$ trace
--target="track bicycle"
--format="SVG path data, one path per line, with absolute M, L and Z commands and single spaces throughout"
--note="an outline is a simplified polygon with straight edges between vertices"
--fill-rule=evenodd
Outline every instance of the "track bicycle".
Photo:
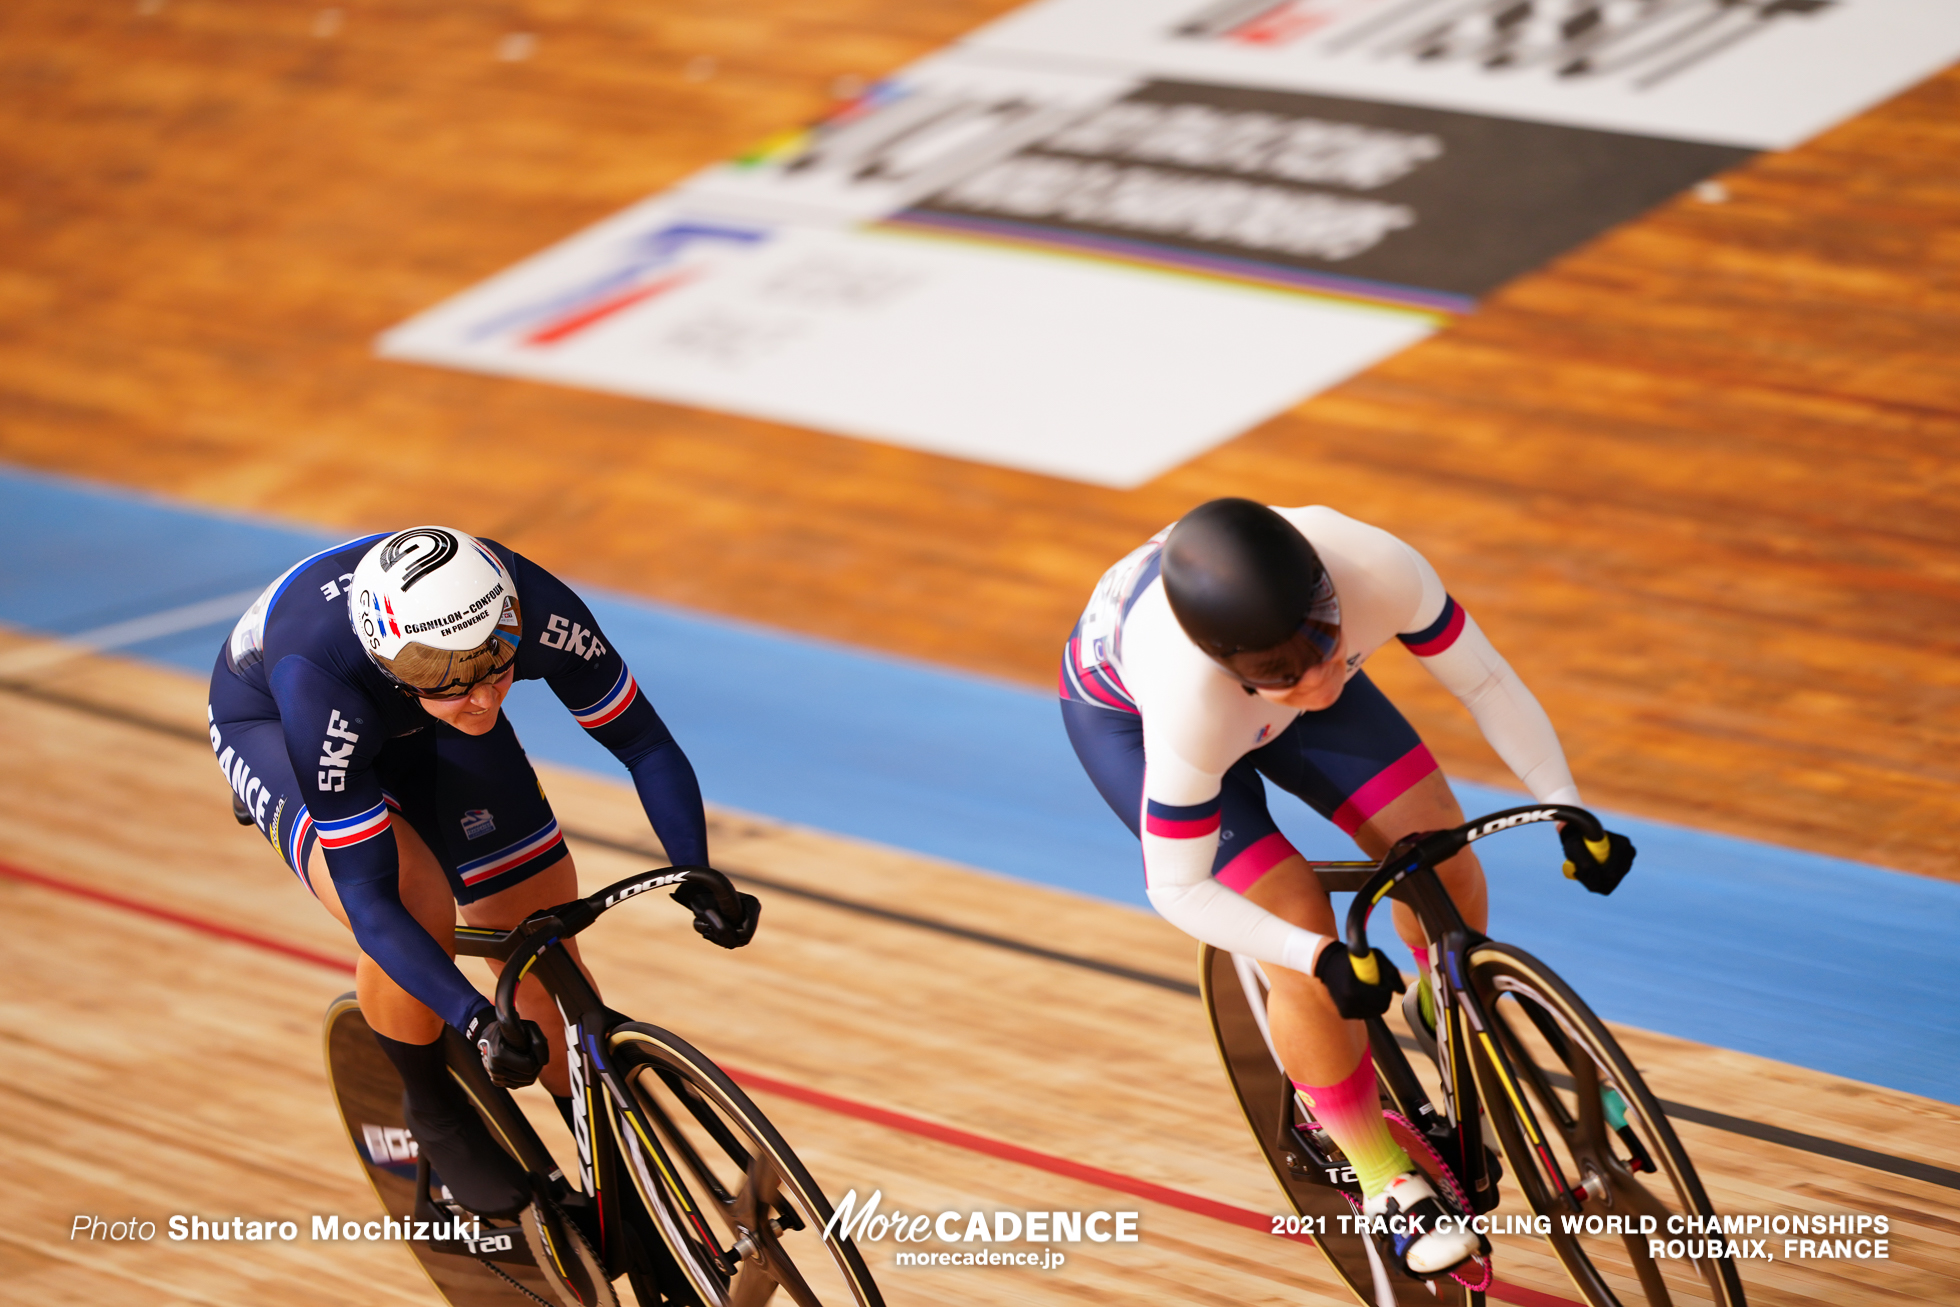
M 1560 1268 L 1591 1307 L 1745 1307 L 1743 1289 L 1732 1259 L 1719 1255 L 1671 1259 L 1650 1255 L 1648 1238 L 1681 1238 L 1669 1219 L 1715 1215 L 1705 1190 L 1657 1100 L 1607 1028 L 1564 981 L 1530 954 L 1467 928 L 1434 868 L 1476 840 L 1536 822 L 1574 823 L 1589 840 L 1604 838 L 1596 817 L 1580 807 L 1541 805 L 1495 812 L 1453 829 L 1411 836 L 1395 845 L 1380 862 L 1310 862 L 1328 891 L 1353 891 L 1343 937 L 1354 959 L 1371 962 L 1367 918 L 1383 898 L 1399 898 L 1413 909 L 1428 940 L 1436 1025 L 1432 1033 L 1409 1002 L 1412 1044 L 1433 1061 L 1441 1100 L 1432 1100 L 1398 1040 L 1380 1017 L 1366 1021 L 1390 1132 L 1464 1215 L 1493 1214 L 1505 1172 L 1545 1228 L 1504 1246 L 1505 1262 L 1532 1279 L 1551 1283 Z M 1295 1213 L 1297 1232 L 1312 1238 L 1356 1297 L 1370 1306 L 1481 1307 L 1497 1273 L 1490 1252 L 1447 1277 L 1423 1282 L 1396 1271 L 1385 1249 L 1351 1222 L 1363 1204 L 1355 1173 L 1294 1091 L 1274 1052 L 1266 1022 L 1267 980 L 1257 961 L 1204 947 L 1200 982 L 1226 1069 L 1248 1122 Z M 1294 1233 L 1280 1217 L 1274 1233 Z
M 458 927 L 457 952 L 505 962 L 494 994 L 499 1021 L 516 1036 L 516 985 L 534 974 L 555 1001 L 566 1025 L 578 1175 L 573 1188 L 509 1092 L 492 1084 L 476 1052 L 455 1030 L 444 1029 L 449 1069 L 502 1144 L 532 1175 L 538 1198 L 515 1223 L 476 1221 L 443 1201 L 446 1191 L 404 1126 L 401 1080 L 377 1046 L 352 993 L 335 1000 L 325 1016 L 325 1049 L 330 1078 L 351 1143 L 384 1207 L 427 1274 L 451 1307 L 509 1307 L 529 1301 L 564 1307 L 615 1307 L 621 1300 L 613 1281 L 624 1279 L 640 1307 L 758 1307 L 780 1293 L 797 1307 L 882 1307 L 882 1299 L 854 1242 L 829 1232 L 832 1206 L 775 1128 L 721 1069 L 678 1035 L 628 1018 L 603 1003 L 563 944 L 613 907 L 657 889 L 703 886 L 714 902 L 695 910 L 717 928 L 741 917 L 734 889 L 720 872 L 697 866 L 646 872 L 531 916 L 509 931 Z

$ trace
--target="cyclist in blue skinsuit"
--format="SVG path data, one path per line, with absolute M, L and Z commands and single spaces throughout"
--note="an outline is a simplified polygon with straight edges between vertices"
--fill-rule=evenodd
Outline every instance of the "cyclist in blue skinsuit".
M 471 925 L 508 928 L 533 911 L 578 897 L 576 872 L 553 813 L 501 706 L 515 680 L 543 679 L 578 721 L 628 768 L 654 831 L 674 864 L 707 863 L 704 809 L 693 768 L 582 601 L 550 573 L 500 545 L 437 526 L 349 541 L 304 560 L 273 582 L 236 625 L 211 674 L 209 717 L 212 745 L 240 806 L 304 884 L 358 940 L 357 990 L 365 1017 L 403 1080 L 410 1128 L 458 1203 L 485 1216 L 509 1215 L 531 1199 L 522 1171 L 491 1139 L 446 1072 L 439 1036 L 446 1021 L 477 1046 L 498 1083 L 524 1085 L 540 1077 L 570 1112 L 562 1024 L 535 981 L 518 991 L 529 1048 L 507 1041 L 491 1007 L 452 960 L 456 911 Z

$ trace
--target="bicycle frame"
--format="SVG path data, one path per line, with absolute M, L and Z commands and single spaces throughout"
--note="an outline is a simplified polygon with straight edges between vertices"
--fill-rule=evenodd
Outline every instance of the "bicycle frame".
M 1376 904 L 1390 896 L 1409 902 L 1429 938 L 1431 978 L 1435 1002 L 1437 1059 L 1445 1110 L 1439 1117 L 1382 1017 L 1368 1018 L 1367 1028 L 1378 1071 L 1398 1111 L 1425 1135 L 1463 1186 L 1476 1212 L 1489 1211 L 1498 1201 L 1497 1179 L 1482 1141 L 1480 1094 L 1470 1062 L 1473 1040 L 1505 1090 L 1529 1140 L 1575 1212 L 1580 1207 L 1553 1156 L 1508 1056 L 1491 1035 L 1491 1016 L 1467 979 L 1466 958 L 1489 938 L 1467 926 L 1437 874 L 1436 867 L 1480 838 L 1528 824 L 1555 820 L 1575 824 L 1591 839 L 1604 838 L 1597 819 L 1584 809 L 1559 805 L 1538 805 L 1501 811 L 1454 829 L 1411 836 L 1397 843 L 1358 887 L 1346 921 L 1345 940 L 1352 957 L 1369 957 L 1366 924 Z
M 462 927 L 456 930 L 457 952 L 504 963 L 495 993 L 499 1020 L 513 1034 L 519 1028 L 514 996 L 521 979 L 534 974 L 557 1005 L 564 1024 L 580 1182 L 579 1192 L 565 1195 L 559 1204 L 586 1227 L 608 1272 L 616 1276 L 628 1270 L 627 1204 L 640 1202 L 632 1185 L 620 1190 L 626 1167 L 634 1168 L 647 1193 L 665 1193 L 675 1217 L 689 1222 L 732 1274 L 736 1258 L 720 1246 L 683 1184 L 672 1181 L 675 1169 L 656 1132 L 623 1083 L 606 1045 L 611 1030 L 631 1019 L 606 1006 L 564 944 L 609 909 L 649 891 L 691 883 L 707 885 L 730 920 L 740 912 L 732 888 L 720 873 L 704 867 L 686 867 L 628 877 L 581 899 L 536 913 L 508 931 Z M 452 1033 L 451 1067 L 526 1168 L 556 1181 L 562 1173 L 507 1092 L 492 1084 L 476 1053 Z M 663 1212 L 646 1213 L 658 1228 Z

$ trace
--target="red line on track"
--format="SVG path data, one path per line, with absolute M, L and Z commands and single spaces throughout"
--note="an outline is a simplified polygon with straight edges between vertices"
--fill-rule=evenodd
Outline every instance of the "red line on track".
M 109 892 L 48 876 L 0 862 L 0 876 L 113 906 L 135 914 L 172 923 L 200 933 L 248 945 L 351 975 L 355 969 L 353 961 L 302 948 L 271 938 L 156 906 Z
M 1486 1292 L 1489 1297 L 1521 1307 L 1582 1307 L 1571 1300 L 1537 1290 L 1493 1280 L 1492 1284 Z
M 723 1069 L 738 1083 L 842 1115 L 1130 1195 L 1220 1221 L 1264 1232 L 1271 1228 L 1272 1214 L 1246 1209 L 906 1114 L 725 1065 Z M 118 908 L 232 942 L 241 943 L 349 975 L 355 970 L 352 962 L 90 887 L 0 862 L 0 876 Z M 1581 1307 L 1569 1299 L 1494 1280 L 1487 1296 L 1521 1307 Z M 1312 1243 L 1305 1235 L 1280 1235 L 1299 1243 Z

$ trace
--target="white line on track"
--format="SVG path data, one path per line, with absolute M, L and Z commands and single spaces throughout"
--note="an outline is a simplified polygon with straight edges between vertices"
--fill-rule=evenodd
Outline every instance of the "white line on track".
M 260 594 L 262 587 L 196 602 L 88 630 L 0 657 L 0 677 L 11 677 L 57 665 L 78 657 L 122 648 L 159 638 L 235 620 Z

